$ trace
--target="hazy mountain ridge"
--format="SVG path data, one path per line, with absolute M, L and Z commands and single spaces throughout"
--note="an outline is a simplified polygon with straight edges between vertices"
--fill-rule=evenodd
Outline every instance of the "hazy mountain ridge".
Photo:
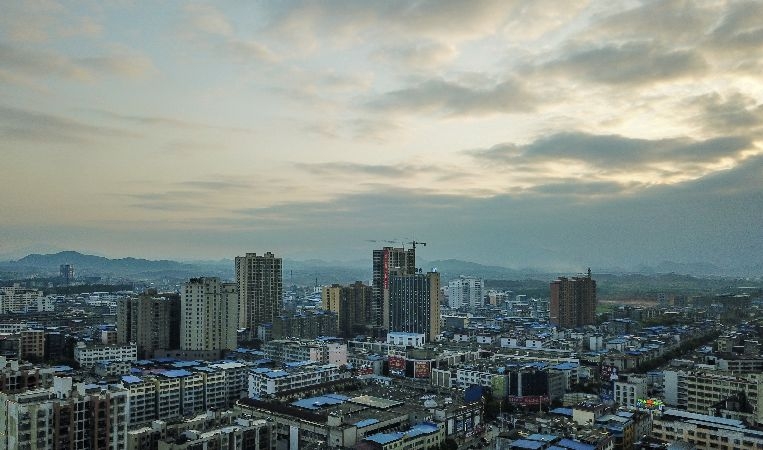
M 22 274 L 42 273 L 48 276 L 57 276 L 60 264 L 73 264 L 77 276 L 114 276 L 140 279 L 153 278 L 187 278 L 201 276 L 218 276 L 224 279 L 233 279 L 235 275 L 234 259 L 207 261 L 197 261 L 151 260 L 131 257 L 112 259 L 106 257 L 84 254 L 74 251 L 62 251 L 54 254 L 31 254 L 14 261 L 0 262 L 0 271 Z M 367 263 L 361 260 L 343 262 L 316 259 L 302 260 L 283 259 L 283 277 L 285 285 L 322 285 L 336 283 L 346 284 L 356 281 L 370 282 L 372 273 L 370 256 Z M 444 282 L 462 275 L 479 277 L 488 280 L 523 280 L 528 279 L 548 281 L 560 275 L 575 277 L 576 273 L 564 273 L 534 268 L 516 269 L 494 265 L 488 265 L 456 259 L 441 259 L 437 260 L 420 260 L 418 265 L 424 273 L 435 268 L 440 273 Z M 719 268 L 711 264 L 663 262 L 655 266 L 639 266 L 638 270 L 626 271 L 621 269 L 611 270 L 592 270 L 601 281 L 623 276 L 635 280 L 653 277 L 667 281 L 663 274 L 673 275 L 680 274 L 679 286 L 692 277 L 723 276 Z M 580 272 L 586 269 L 581 267 Z

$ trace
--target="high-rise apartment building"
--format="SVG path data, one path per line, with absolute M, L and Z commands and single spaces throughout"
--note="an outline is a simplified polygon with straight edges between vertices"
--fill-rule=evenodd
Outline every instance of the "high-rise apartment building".
M 416 273 L 415 260 L 415 247 L 407 250 L 403 248 L 384 247 L 383 249 L 373 251 L 373 256 L 372 301 L 369 325 L 389 329 L 389 298 L 390 280 L 393 275 L 412 275 Z
M 450 308 L 457 309 L 461 308 L 472 309 L 484 306 L 484 299 L 485 295 L 484 288 L 484 280 L 479 278 L 462 276 L 457 279 L 451 280 L 448 284 L 448 304 Z
M 365 325 L 368 323 L 372 296 L 372 291 L 371 287 L 357 280 L 354 284 L 347 286 L 341 286 L 337 284 L 330 286 L 324 287 L 322 291 L 322 308 L 336 313 L 338 322 L 338 333 L 340 337 L 350 338 L 365 332 Z
M 156 350 L 176 350 L 180 348 L 180 320 L 181 316 L 180 295 L 172 293 L 159 296 L 147 295 L 142 295 L 138 297 L 119 299 L 117 303 L 117 343 L 124 344 L 131 342 L 136 343 L 138 350 L 138 357 L 142 359 L 153 358 Z
M 181 309 L 180 342 L 182 350 L 218 352 L 225 349 L 235 349 L 237 345 L 238 307 L 238 298 L 237 285 L 233 283 L 224 283 L 214 276 L 204 278 L 193 278 L 185 284 L 181 291 Z
M 17 449 L 47 448 L 86 449 L 111 449 L 124 448 L 127 431 L 127 391 L 116 385 L 88 385 L 81 383 L 73 384 L 70 377 L 55 377 L 53 387 L 34 389 L 15 394 L 0 393 L 0 448 Z
M 69 284 L 74 281 L 75 277 L 75 273 L 74 266 L 70 264 L 62 264 L 59 268 L 59 276 L 64 284 Z
M 280 314 L 283 300 L 282 269 L 282 258 L 276 258 L 272 253 L 268 252 L 259 257 L 256 253 L 248 253 L 244 256 L 235 258 L 236 278 L 238 289 L 238 303 L 239 327 L 249 329 L 250 334 L 256 333 L 258 326 L 273 323 L 275 317 Z
M 595 324 L 595 312 L 597 304 L 596 293 L 596 282 L 592 279 L 590 268 L 586 277 L 574 277 L 570 279 L 562 277 L 550 283 L 550 323 L 563 328 L 574 328 L 582 326 Z
M 389 281 L 389 331 L 396 332 L 420 333 L 426 335 L 429 342 L 435 341 L 440 332 L 440 277 L 438 272 L 430 272 L 426 274 L 392 275 Z

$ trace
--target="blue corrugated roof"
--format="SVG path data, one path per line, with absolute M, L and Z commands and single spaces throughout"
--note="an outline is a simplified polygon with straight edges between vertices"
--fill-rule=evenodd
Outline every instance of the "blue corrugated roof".
M 336 394 L 328 394 L 322 396 L 312 397 L 298 400 L 291 403 L 293 405 L 305 409 L 316 410 L 324 407 L 338 405 L 343 403 L 349 398 L 344 396 Z
M 276 370 L 272 371 L 269 371 L 263 374 L 269 378 L 278 378 L 283 377 L 288 375 L 288 372 L 281 370 Z
M 557 446 L 563 447 L 572 450 L 594 450 L 595 446 L 591 445 L 565 438 L 556 443 Z
M 572 370 L 577 368 L 580 366 L 576 363 L 570 362 L 563 362 L 551 367 L 552 369 L 563 370 Z
M 573 413 L 573 409 L 571 408 L 564 408 L 560 407 L 554 409 L 550 411 L 550 413 L 555 414 L 563 415 L 567 416 L 572 417 Z
M 199 361 L 178 361 L 173 363 L 172 362 L 172 366 L 177 368 L 181 368 L 192 367 L 197 366 L 201 364 Z
M 176 378 L 188 376 L 192 375 L 192 373 L 186 370 L 180 369 L 176 369 L 178 370 L 167 370 L 160 372 L 159 373 L 159 374 L 168 378 Z
M 380 422 L 376 419 L 365 419 L 360 421 L 359 421 L 354 424 L 357 428 L 361 428 L 369 426 Z
M 427 434 L 430 434 L 438 431 L 437 425 L 428 422 L 425 422 L 414 425 L 405 434 L 410 437 L 414 437 Z
M 544 443 L 542 442 L 525 439 L 520 439 L 512 442 L 511 445 L 512 448 L 520 448 L 532 450 L 537 450 L 543 447 Z
M 120 377 L 123 382 L 132 384 L 133 383 L 138 383 L 142 382 L 142 379 L 136 376 L 128 375 L 127 375 Z
M 555 440 L 558 439 L 558 436 L 549 434 L 540 434 L 536 433 L 531 435 L 526 438 L 530 440 L 545 442 L 550 442 Z
M 400 432 L 395 432 L 393 433 L 380 433 L 368 436 L 364 439 L 366 440 L 378 443 L 382 445 L 385 445 L 403 438 L 404 434 Z

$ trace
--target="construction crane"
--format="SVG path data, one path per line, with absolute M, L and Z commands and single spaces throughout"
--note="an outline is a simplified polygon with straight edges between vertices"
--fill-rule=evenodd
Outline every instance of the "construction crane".
M 427 246 L 426 242 L 416 241 L 414 240 L 410 242 L 406 242 L 406 244 L 410 244 L 414 250 L 416 249 L 416 245 L 419 244 L 423 246 Z

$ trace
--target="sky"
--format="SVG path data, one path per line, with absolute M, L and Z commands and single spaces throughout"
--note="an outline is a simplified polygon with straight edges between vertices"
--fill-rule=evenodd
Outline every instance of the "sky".
M 669 1 L 347 1 L 341 0 L 184 2 L 7 0 L 0 15 L 0 255 L 32 249 L 69 249 L 115 257 L 215 259 L 268 250 L 293 259 L 362 260 L 387 241 L 425 241 L 419 253 L 424 259 L 455 258 L 510 267 L 541 267 L 580 272 L 585 268 L 628 267 L 665 261 L 712 263 L 728 270 L 763 266 L 763 21 L 763 2 Z

